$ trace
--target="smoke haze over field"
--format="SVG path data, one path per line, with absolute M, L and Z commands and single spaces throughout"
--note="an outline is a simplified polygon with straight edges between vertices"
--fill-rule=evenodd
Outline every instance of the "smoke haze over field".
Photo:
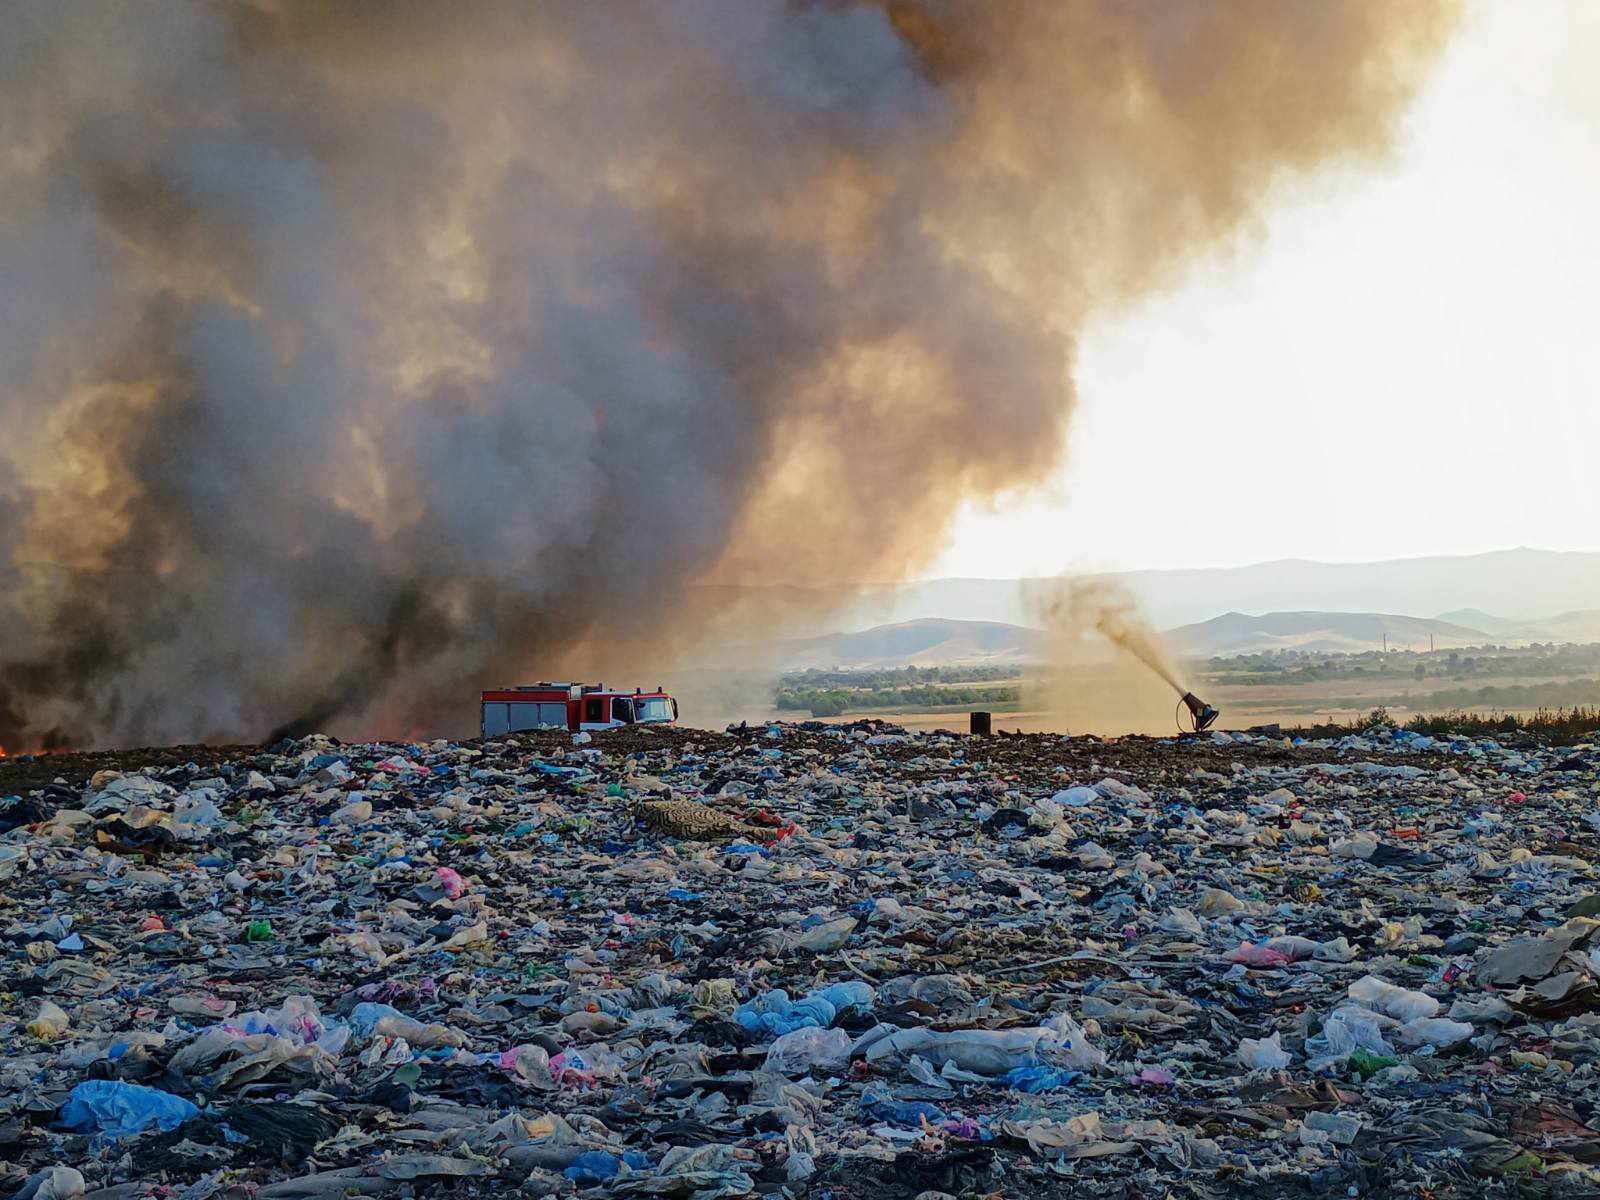
M 1048 669 L 1025 683 L 1023 691 L 1029 706 L 1047 711 L 1071 731 L 1170 732 L 1173 727 L 1170 711 L 1178 696 L 1190 689 L 1182 668 L 1131 592 L 1114 579 L 1087 577 L 1023 582 L 1031 622 L 1048 633 Z
M 1347 156 L 1377 157 L 1456 19 L 1452 3 L 850 2 L 699 0 L 617 9 L 588 3 L 84 3 L 14 0 L 0 64 L 0 744 L 146 742 L 263 735 L 281 726 L 395 734 L 470 725 L 470 688 L 532 671 L 598 673 L 645 647 L 690 646 L 708 611 L 679 601 L 690 583 L 895 578 L 928 562 L 962 498 L 1020 489 L 1045 477 L 1065 451 L 1075 333 L 1090 316 L 1169 284 L 1194 252 L 1247 228 L 1281 178 Z

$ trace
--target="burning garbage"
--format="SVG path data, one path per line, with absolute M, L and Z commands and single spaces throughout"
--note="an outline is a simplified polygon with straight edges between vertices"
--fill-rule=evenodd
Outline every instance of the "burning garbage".
M 0 276 L 19 317 L 0 326 L 0 742 L 33 745 L 55 731 L 95 747 L 432 730 L 468 735 L 460 698 L 530 661 L 565 674 L 703 640 L 741 582 L 780 579 L 799 605 L 812 589 L 912 573 L 935 558 L 962 507 L 1054 479 L 1067 451 L 1078 348 L 1094 320 L 1161 291 L 1197 258 L 1251 230 L 1295 179 L 1380 160 L 1459 19 L 1455 0 L 1355 4 L 1135 4 L 1082 0 L 728 0 L 639 6 L 622 22 L 603 4 L 495 0 L 463 5 L 163 0 L 157 7 L 80 2 L 24 4 L 0 72 L 0 157 L 6 164 Z

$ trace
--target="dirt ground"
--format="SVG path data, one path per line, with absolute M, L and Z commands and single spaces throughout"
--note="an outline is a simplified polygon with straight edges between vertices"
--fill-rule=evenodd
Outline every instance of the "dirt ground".
M 1188 771 L 1199 765 L 1227 767 L 1234 753 L 1232 747 L 1186 746 L 1133 734 L 1108 743 L 1093 737 L 1056 737 L 1049 728 L 1026 729 L 1028 720 L 1045 721 L 1049 714 L 1007 714 L 994 736 L 984 739 L 986 758 L 1044 780 L 1058 767 L 1114 770 L 1123 762 L 1139 764 L 1143 770 L 1172 758 L 1175 770 Z M 262 746 L 236 745 L 217 746 L 191 745 L 9 757 L 0 760 L 0 796 L 22 794 L 56 782 L 76 790 L 98 770 L 138 771 L 148 767 L 164 768 L 190 763 L 246 762 L 266 754 Z M 620 729 L 599 735 L 609 752 L 644 753 L 669 747 L 674 751 L 722 749 L 735 742 L 756 745 L 764 724 L 756 722 L 744 730 L 714 731 L 684 727 Z M 811 722 L 819 731 L 809 739 L 803 726 L 790 735 L 799 744 L 832 745 L 819 734 L 822 725 L 852 725 L 874 730 L 888 719 L 874 717 Z M 561 732 L 520 733 L 509 739 L 530 748 L 551 752 L 570 748 L 570 735 Z M 1254 758 L 1315 761 L 1316 753 L 1286 748 L 1251 751 Z M 933 722 L 945 718 L 927 715 L 928 724 L 893 721 L 916 728 L 938 728 Z M 897 758 L 898 747 L 879 749 L 883 757 Z M 1009 737 L 1019 722 L 1028 736 Z M 923 752 L 914 748 L 904 751 L 908 757 Z M 965 732 L 964 714 L 960 731 Z
M 184 745 L 120 750 L 79 751 L 0 757 L 0 795 L 25 794 L 32 789 L 43 787 L 58 780 L 75 789 L 97 772 L 104 769 L 135 770 L 148 766 L 167 767 L 193 762 L 201 765 L 247 758 L 262 752 L 260 747 L 247 745 Z

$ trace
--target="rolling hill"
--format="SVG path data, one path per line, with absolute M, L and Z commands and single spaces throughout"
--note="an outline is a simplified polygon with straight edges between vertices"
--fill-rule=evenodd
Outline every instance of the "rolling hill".
M 1484 631 L 1498 641 L 1510 643 L 1547 642 L 1600 642 L 1600 609 L 1577 610 L 1531 621 L 1509 620 L 1474 608 L 1439 615 L 1438 620 L 1456 623 Z
M 1257 653 L 1281 649 L 1323 653 L 1429 649 L 1450 650 L 1493 644 L 1600 641 L 1600 609 L 1577 610 L 1534 621 L 1515 621 L 1475 609 L 1458 609 L 1435 618 L 1368 612 L 1276 611 L 1255 615 L 1234 611 L 1165 631 L 1163 636 L 1176 655 L 1199 658 Z M 761 648 L 751 645 L 736 648 L 735 659 L 769 661 L 778 670 L 826 669 L 877 670 L 915 666 L 1024 665 L 1048 661 L 1051 636 L 1042 630 L 1008 622 L 931 617 L 879 625 L 861 630 L 782 640 Z
M 1399 613 L 1422 617 L 1445 612 L 1445 622 L 1482 629 L 1466 617 L 1468 609 L 1489 619 L 1517 624 L 1540 623 L 1552 612 L 1593 613 L 1600 598 L 1600 553 L 1516 549 L 1466 556 L 1446 556 L 1359 563 L 1330 563 L 1291 559 L 1236 567 L 1125 572 L 1092 576 L 1116 582 L 1135 596 L 1157 628 L 1199 623 L 1226 612 L 1267 613 L 1315 609 L 1326 612 Z M 755 612 L 784 614 L 790 632 L 821 634 L 840 627 L 863 628 L 929 618 L 986 621 L 1026 626 L 1040 621 L 1038 600 L 1056 586 L 1053 579 L 995 579 L 943 578 L 895 584 L 867 584 L 851 587 L 729 586 L 705 589 L 711 606 L 742 602 Z
M 1563 613 L 1556 616 L 1532 623 L 1526 627 L 1530 632 L 1529 641 L 1587 642 L 1600 641 L 1600 608 Z
M 1465 608 L 1438 615 L 1435 619 L 1481 631 L 1495 638 L 1521 639 L 1528 627 L 1527 623 L 1508 619 L 1474 608 Z
M 1273 612 L 1255 616 L 1232 612 L 1170 631 L 1165 635 L 1172 648 L 1181 655 L 1204 657 L 1287 649 L 1318 652 L 1357 652 L 1378 649 L 1429 649 L 1430 639 L 1437 650 L 1480 645 L 1495 639 L 1482 631 L 1442 620 L 1373 613 Z
M 1483 614 L 1488 629 L 1463 623 L 1469 612 L 1454 613 L 1463 620 L 1419 618 L 1393 614 L 1308 611 L 1249 614 L 1232 612 L 1166 631 L 1163 636 L 1176 655 L 1199 658 L 1289 650 L 1323 653 L 1429 649 L 1450 650 L 1493 644 L 1523 644 L 1536 641 L 1579 642 L 1600 641 L 1600 611 L 1586 609 L 1535 622 L 1513 622 Z M 1050 636 L 1043 630 L 1002 622 L 925 618 L 864 629 L 784 641 L 776 645 L 777 667 L 782 670 L 819 669 L 878 670 L 915 666 L 1024 665 L 1048 661 Z

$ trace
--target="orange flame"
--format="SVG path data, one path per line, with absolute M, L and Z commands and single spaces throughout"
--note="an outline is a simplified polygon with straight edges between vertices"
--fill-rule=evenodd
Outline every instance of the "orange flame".
M 68 754 L 73 752 L 69 747 L 50 747 L 42 746 L 30 749 L 26 748 L 10 751 L 3 745 L 0 745 L 0 760 L 10 757 L 37 757 L 58 754 Z

